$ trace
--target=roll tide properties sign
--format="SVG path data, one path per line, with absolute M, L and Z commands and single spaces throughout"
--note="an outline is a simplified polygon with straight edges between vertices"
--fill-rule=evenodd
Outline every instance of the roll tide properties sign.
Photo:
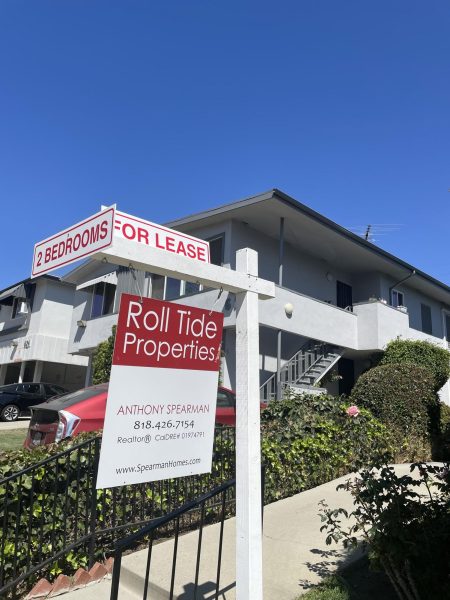
M 97 483 L 97 489 L 209 472 L 211 467 L 221 342 L 223 325 L 223 314 L 173 303 L 123 294 L 121 300 L 108 396 Z

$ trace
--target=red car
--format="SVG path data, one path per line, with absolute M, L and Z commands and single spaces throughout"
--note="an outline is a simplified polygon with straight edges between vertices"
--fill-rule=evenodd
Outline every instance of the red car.
M 60 441 L 75 434 L 86 431 L 93 431 L 103 428 L 108 390 L 108 384 L 105 383 L 83 389 L 57 397 L 37 406 L 30 407 L 32 413 L 27 436 L 24 443 L 25 448 L 31 448 Z M 235 392 L 219 386 L 217 395 L 216 424 L 235 426 Z

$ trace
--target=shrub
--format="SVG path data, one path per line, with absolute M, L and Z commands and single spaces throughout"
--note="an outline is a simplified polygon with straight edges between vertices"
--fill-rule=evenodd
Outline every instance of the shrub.
M 266 469 L 266 502 L 281 499 L 326 482 L 376 458 L 388 451 L 386 442 L 387 429 L 373 417 L 368 410 L 361 409 L 354 417 L 347 413 L 348 406 L 339 399 L 324 395 L 303 395 L 299 394 L 282 401 L 272 402 L 262 413 L 262 454 Z
M 359 406 L 369 409 L 373 415 L 386 425 L 396 441 L 397 459 L 401 457 L 412 460 L 429 458 L 430 452 L 430 432 L 438 430 L 439 403 L 434 391 L 433 376 L 424 368 L 410 364 L 386 364 L 374 368 L 361 375 L 352 390 L 351 399 Z
M 116 326 L 112 326 L 112 335 L 106 340 L 98 344 L 93 356 L 92 367 L 92 378 L 93 384 L 97 384 L 109 382 L 116 332 Z
M 381 361 L 381 365 L 396 364 L 411 364 L 423 367 L 433 375 L 433 388 L 436 393 L 445 384 L 450 377 L 450 352 L 445 349 L 427 341 L 409 340 L 396 339 L 390 342 L 387 346 Z
M 450 597 L 450 554 L 447 549 L 450 529 L 450 483 L 449 464 L 444 467 L 418 463 L 411 466 L 411 471 L 418 471 L 418 477 L 397 475 L 394 469 L 386 464 L 363 470 L 358 477 L 337 488 L 349 490 L 354 497 L 354 510 L 349 514 L 343 509 L 330 510 L 323 502 L 321 530 L 327 533 L 326 544 L 343 540 L 345 546 L 355 547 L 362 541 L 369 549 L 369 557 L 374 567 L 383 569 L 389 577 L 400 600 L 437 600 Z M 354 524 L 346 529 L 341 523 L 341 515 L 352 519 Z

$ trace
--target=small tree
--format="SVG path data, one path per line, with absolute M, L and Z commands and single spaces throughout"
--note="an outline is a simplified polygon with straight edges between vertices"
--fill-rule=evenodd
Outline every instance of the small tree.
M 98 344 L 93 356 L 92 368 L 93 372 L 92 380 L 94 384 L 109 382 L 116 332 L 116 326 L 112 326 L 112 335 L 106 340 Z
M 398 338 L 390 342 L 387 346 L 381 362 L 382 365 L 395 364 L 413 364 L 424 368 L 433 375 L 434 383 L 434 389 L 436 392 L 443 387 L 450 377 L 450 352 L 447 350 L 427 341 L 411 340 L 403 340 Z

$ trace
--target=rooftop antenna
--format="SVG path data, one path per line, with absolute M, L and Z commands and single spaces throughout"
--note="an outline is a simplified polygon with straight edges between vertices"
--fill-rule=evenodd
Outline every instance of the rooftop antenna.
M 380 236 L 384 236 L 392 233 L 398 230 L 405 225 L 401 224 L 368 224 L 370 225 L 348 227 L 349 231 L 361 237 L 366 241 L 371 243 L 375 243 Z

